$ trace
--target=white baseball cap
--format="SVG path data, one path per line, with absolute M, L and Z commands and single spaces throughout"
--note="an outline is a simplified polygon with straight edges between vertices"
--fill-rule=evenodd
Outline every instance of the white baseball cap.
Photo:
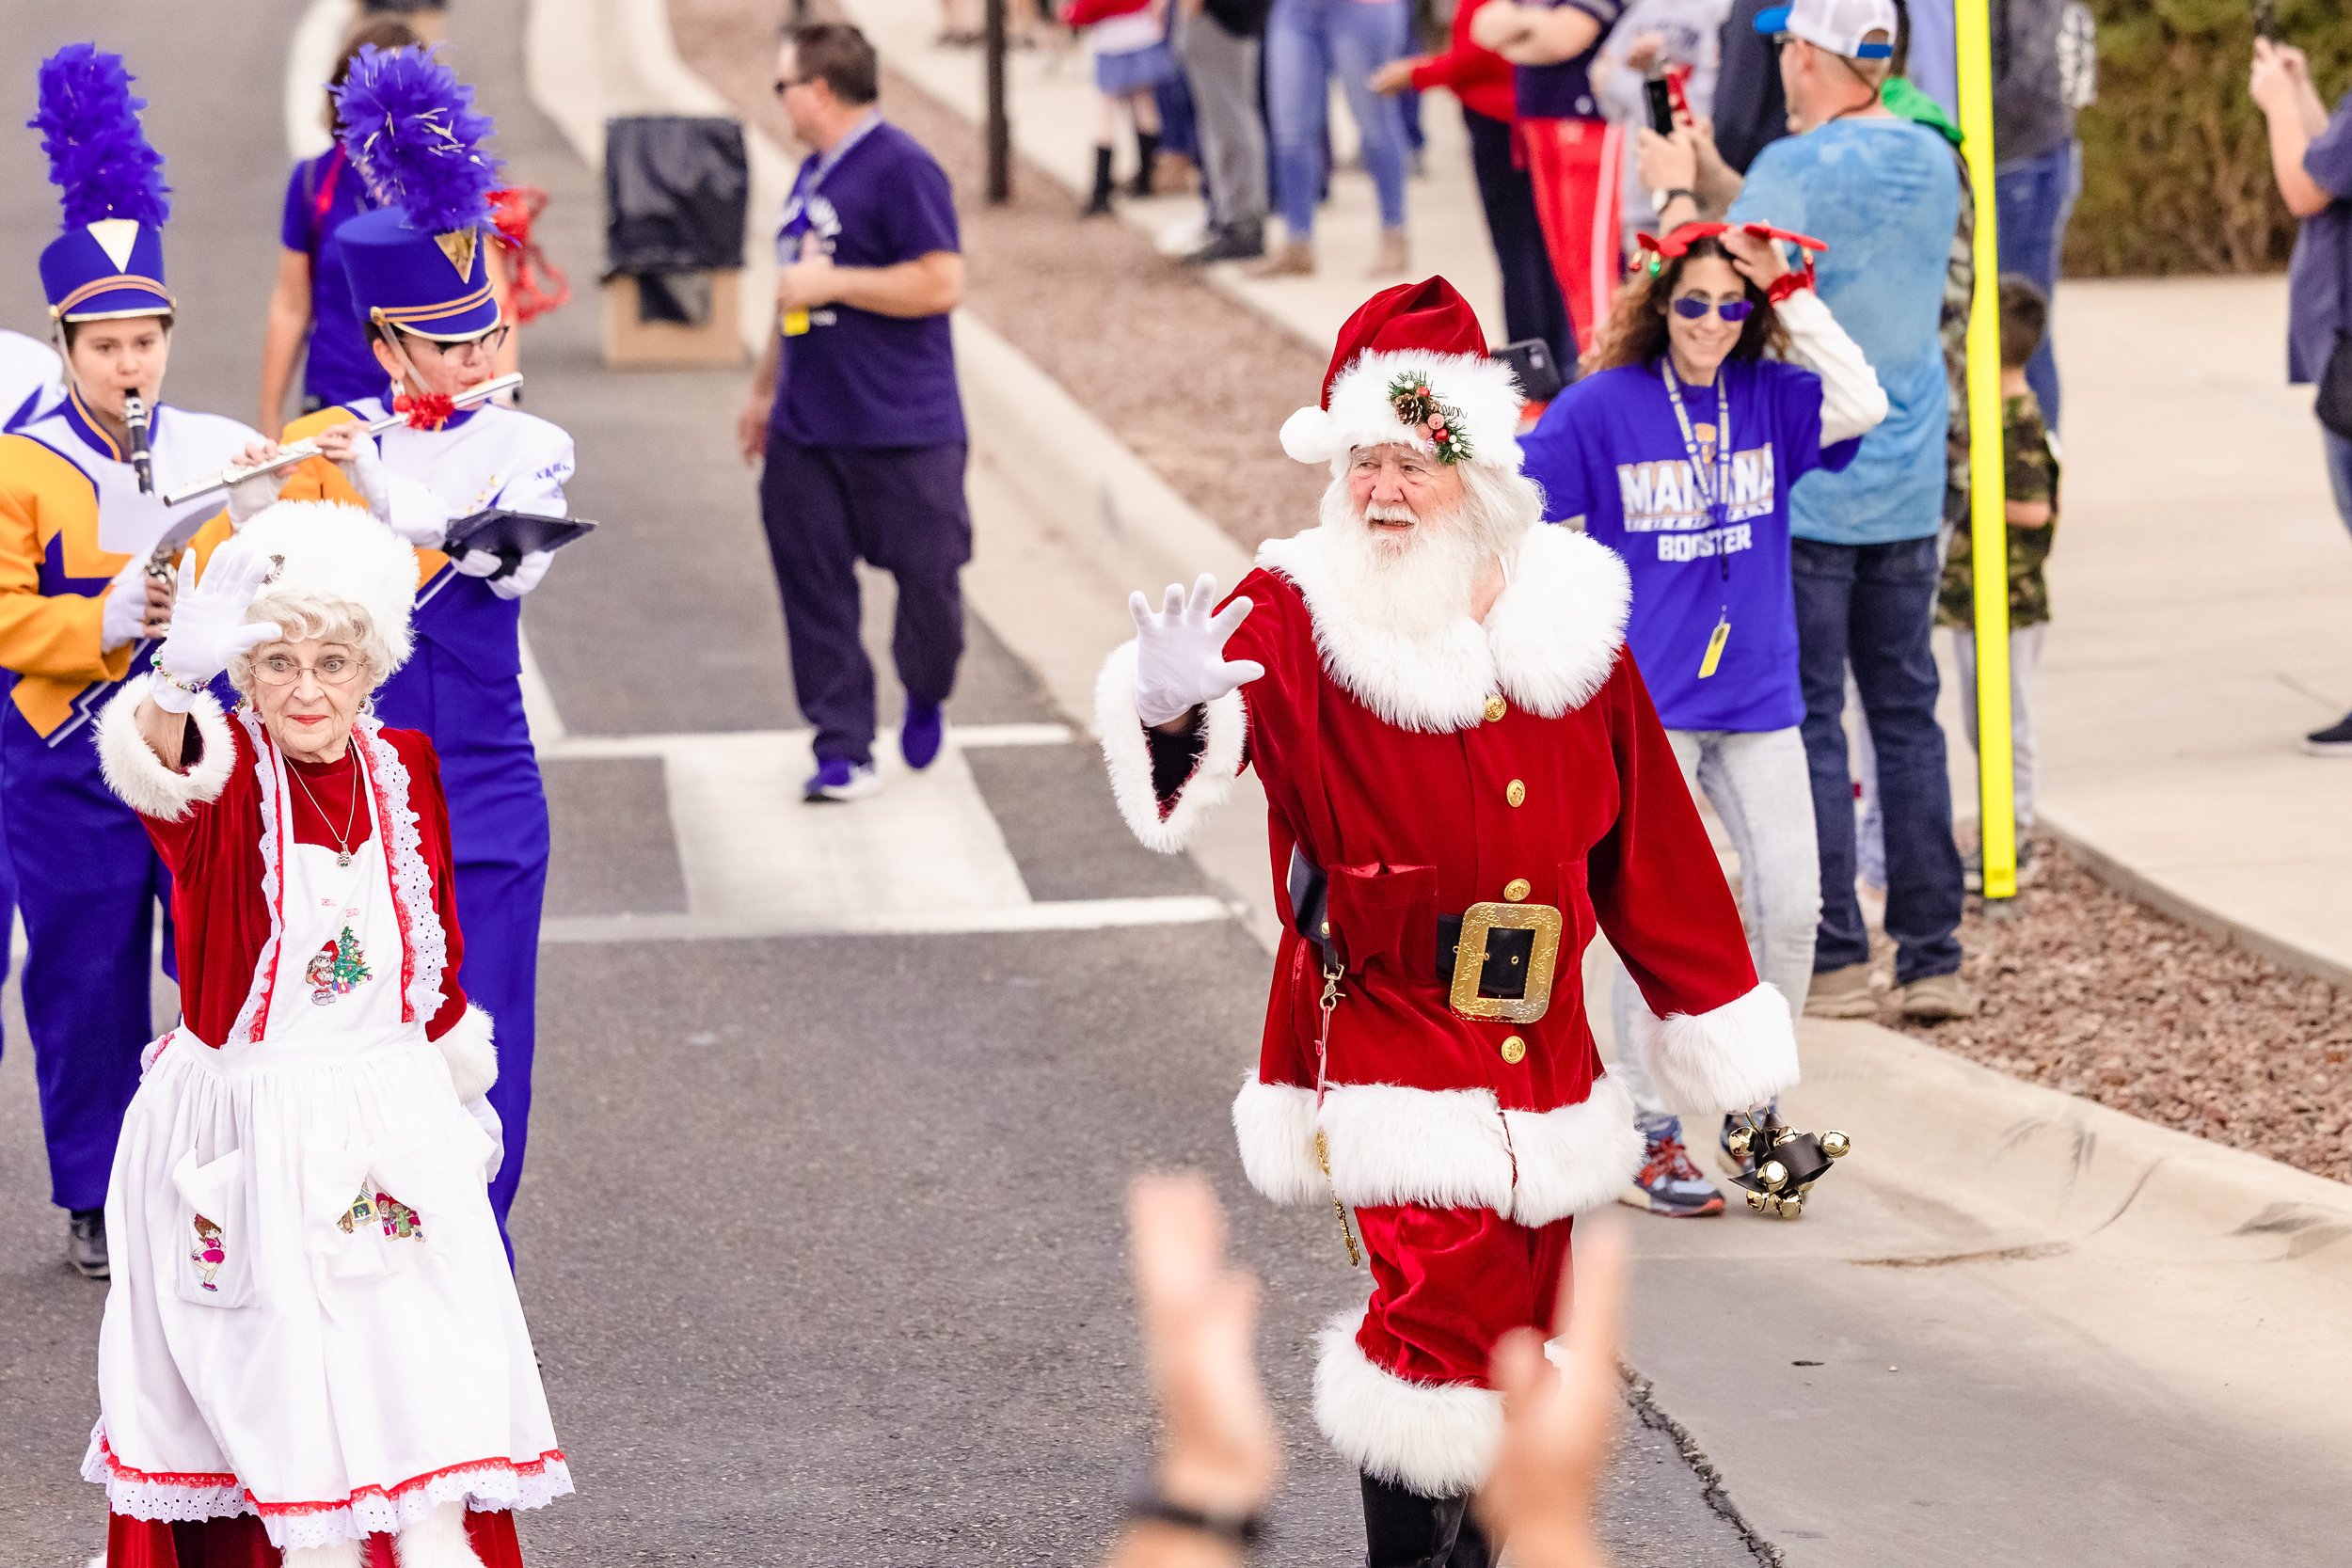
M 1883 59 L 1891 56 L 1899 24 L 1893 0 L 1794 0 L 1761 10 L 1755 19 L 1755 31 L 1766 35 L 1788 33 L 1836 54 L 1851 58 Z M 1865 41 L 1872 32 L 1883 32 L 1886 41 Z

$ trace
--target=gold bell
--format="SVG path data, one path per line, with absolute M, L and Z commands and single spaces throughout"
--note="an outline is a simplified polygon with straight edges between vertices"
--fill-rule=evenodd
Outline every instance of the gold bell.
M 1851 1151 L 1851 1141 L 1847 1134 L 1840 1131 L 1827 1131 L 1819 1135 L 1818 1142 L 1822 1153 L 1831 1160 L 1841 1159 Z
M 1777 1217 L 1791 1222 L 1802 1217 L 1803 1200 L 1801 1196 L 1792 1194 L 1775 1198 Z
M 1778 1131 L 1772 1141 L 1773 1147 L 1777 1148 L 1794 1141 L 1798 1134 L 1794 1129 L 1783 1127 Z
M 1746 1201 L 1751 1210 L 1757 1212 L 1763 1212 L 1769 1200 L 1767 1195 L 1760 1192 L 1751 1190 L 1746 1192 Z
M 1751 1128 L 1743 1126 L 1734 1129 L 1728 1135 L 1726 1141 L 1727 1148 L 1734 1156 L 1743 1158 L 1747 1155 L 1750 1147 L 1753 1132 Z
M 1757 1171 L 1757 1177 L 1768 1190 L 1778 1190 L 1787 1180 L 1789 1175 L 1787 1167 L 1776 1159 L 1765 1163 Z

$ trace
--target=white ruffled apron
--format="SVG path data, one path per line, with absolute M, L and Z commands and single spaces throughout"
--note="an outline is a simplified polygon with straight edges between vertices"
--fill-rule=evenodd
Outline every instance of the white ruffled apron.
M 114 1272 L 100 1340 L 101 1418 L 83 1469 L 120 1514 L 184 1520 L 256 1512 L 281 1550 L 396 1530 L 445 1500 L 489 1508 L 533 1508 L 572 1490 L 485 1189 L 494 1143 L 456 1099 L 448 1068 L 423 1024 L 438 1007 L 444 944 L 418 844 L 405 768 L 367 720 L 354 733 L 371 835 L 349 853 L 292 841 L 287 769 L 259 725 L 241 714 L 261 760 L 265 880 L 274 927 L 230 1040 L 215 1051 L 181 1027 L 159 1039 L 122 1129 L 106 1203 Z

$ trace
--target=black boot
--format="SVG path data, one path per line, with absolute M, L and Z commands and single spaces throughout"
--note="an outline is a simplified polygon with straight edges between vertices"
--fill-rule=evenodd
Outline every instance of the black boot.
M 103 1209 L 71 1210 L 68 1254 L 70 1264 L 85 1277 L 105 1279 L 110 1274 L 107 1239 Z
M 1130 194 L 1138 198 L 1148 198 L 1153 194 L 1153 177 L 1160 138 L 1158 134 L 1139 131 L 1136 134 L 1139 165 L 1130 188 Z
M 1265 254 L 1263 219 L 1252 217 L 1213 230 L 1197 248 L 1183 258 L 1187 264 L 1203 265 L 1217 261 L 1258 259 Z
M 1491 1568 L 1491 1552 L 1482 1531 L 1468 1514 L 1468 1495 L 1434 1498 L 1367 1475 L 1361 1478 L 1368 1546 L 1367 1568 Z
M 1095 150 L 1095 166 L 1091 196 L 1080 214 L 1082 217 L 1107 215 L 1113 213 L 1112 201 L 1113 186 L 1112 169 L 1113 149 L 1107 145 L 1098 145 Z

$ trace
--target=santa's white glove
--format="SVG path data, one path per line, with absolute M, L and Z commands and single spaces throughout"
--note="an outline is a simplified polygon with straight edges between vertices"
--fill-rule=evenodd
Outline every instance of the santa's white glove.
M 505 599 L 516 599 L 534 589 L 544 578 L 553 556 L 549 551 L 533 551 L 523 554 L 512 572 L 502 577 L 492 577 L 489 585 L 493 593 Z M 484 556 L 491 562 L 490 571 L 495 572 L 501 558 L 490 552 L 469 551 L 467 560 Z M 469 571 L 468 575 L 486 575 L 480 572 Z
M 149 556 L 135 553 L 130 562 L 115 576 L 102 606 L 101 631 L 102 651 L 110 651 L 144 638 L 147 614 L 147 568 Z
M 234 657 L 282 635 L 280 626 L 267 622 L 247 624 L 246 614 L 274 565 L 270 557 L 231 543 L 215 552 L 199 582 L 195 580 L 192 558 L 183 558 L 179 568 L 178 590 L 171 629 L 154 655 L 159 677 L 149 692 L 155 705 L 166 711 L 184 713 L 193 705 L 195 695 L 226 669 Z
M 1146 725 L 1165 724 L 1263 675 L 1263 666 L 1251 660 L 1226 661 L 1223 646 L 1252 610 L 1252 601 L 1237 596 L 1220 611 L 1212 613 L 1217 596 L 1214 577 L 1203 573 L 1187 594 L 1181 585 L 1168 586 L 1160 612 L 1154 613 L 1141 592 L 1131 594 L 1130 607 L 1136 627 L 1136 700 L 1138 715 Z

